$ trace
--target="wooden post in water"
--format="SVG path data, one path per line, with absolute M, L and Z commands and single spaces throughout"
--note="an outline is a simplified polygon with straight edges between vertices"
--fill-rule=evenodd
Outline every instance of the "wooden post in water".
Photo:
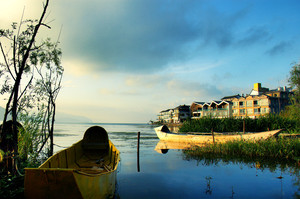
M 139 150 L 140 136 L 140 132 L 138 132 L 137 143 L 137 172 L 140 172 L 139 155 Z
M 211 131 L 213 139 L 213 144 L 215 144 L 215 141 L 213 127 Z

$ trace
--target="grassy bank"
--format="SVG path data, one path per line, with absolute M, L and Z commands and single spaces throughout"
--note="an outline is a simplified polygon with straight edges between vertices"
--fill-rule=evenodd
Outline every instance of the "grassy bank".
M 259 132 L 271 130 L 281 129 L 285 129 L 289 133 L 295 133 L 300 132 L 300 121 L 283 117 L 278 115 L 274 115 L 270 114 L 256 119 L 246 118 L 242 119 L 236 118 L 222 118 L 222 119 L 206 117 L 199 119 L 191 120 L 184 122 L 179 131 L 182 132 L 209 132 L 213 129 L 216 132 L 243 132 L 244 128 L 246 132 Z
M 206 145 L 202 147 L 195 146 L 187 150 L 184 150 L 184 154 L 189 157 L 220 158 L 230 158 L 234 157 L 242 158 L 254 161 L 258 159 L 267 159 L 279 163 L 285 161 L 293 162 L 299 166 L 300 162 L 300 141 L 298 138 L 294 139 L 276 138 L 265 140 L 261 140 L 256 142 L 250 141 L 230 141 L 225 143 L 211 144 Z

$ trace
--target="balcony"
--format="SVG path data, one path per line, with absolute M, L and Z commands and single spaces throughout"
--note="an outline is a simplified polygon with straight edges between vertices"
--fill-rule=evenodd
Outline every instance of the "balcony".
M 195 110 L 197 111 L 193 111 L 192 113 L 200 113 L 204 110 Z

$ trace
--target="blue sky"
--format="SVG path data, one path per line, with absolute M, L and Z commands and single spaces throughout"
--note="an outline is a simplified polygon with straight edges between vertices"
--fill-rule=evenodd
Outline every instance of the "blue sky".
M 62 25 L 62 32 L 60 38 L 63 55 L 62 62 L 65 69 L 63 88 L 57 100 L 58 111 L 78 115 L 82 115 L 90 118 L 95 122 L 147 122 L 151 119 L 155 120 L 158 112 L 162 110 L 175 107 L 182 104 L 190 104 L 194 101 L 205 101 L 218 100 L 225 96 L 236 94 L 249 94 L 255 82 L 261 82 L 263 87 L 275 88 L 288 85 L 286 80 L 293 62 L 298 62 L 300 57 L 300 1 L 284 0 L 172 0 L 78 0 L 68 1 L 64 0 L 56 1 L 51 0 L 46 22 L 50 22 L 52 30 L 44 30 L 40 32 L 40 37 L 50 36 L 56 39 Z M 41 12 L 42 4 L 40 0 L 12 0 L 8 2 L 1 2 L 0 15 L 0 24 L 6 25 L 11 21 L 19 21 L 25 5 L 25 18 L 37 18 Z

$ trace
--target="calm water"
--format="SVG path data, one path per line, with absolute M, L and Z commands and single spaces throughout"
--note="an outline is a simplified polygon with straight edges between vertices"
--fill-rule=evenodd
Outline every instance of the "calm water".
M 216 198 L 299 198 L 300 190 L 299 180 L 300 182 L 299 170 L 295 172 L 294 168 L 256 169 L 255 164 L 226 162 L 210 163 L 204 160 L 199 161 L 186 158 L 181 150 L 177 149 L 168 150 L 166 154 L 157 153 L 154 149 L 159 141 L 151 125 L 133 124 L 56 124 L 56 128 L 54 140 L 55 144 L 66 147 L 82 139 L 84 133 L 86 129 L 93 125 L 99 125 L 103 127 L 107 130 L 109 137 L 121 153 L 121 161 L 118 169 L 117 180 L 117 188 L 116 195 L 120 198 Z M 140 172 L 137 171 L 137 132 L 141 132 L 140 149 Z M 63 149 L 55 145 L 55 151 Z

